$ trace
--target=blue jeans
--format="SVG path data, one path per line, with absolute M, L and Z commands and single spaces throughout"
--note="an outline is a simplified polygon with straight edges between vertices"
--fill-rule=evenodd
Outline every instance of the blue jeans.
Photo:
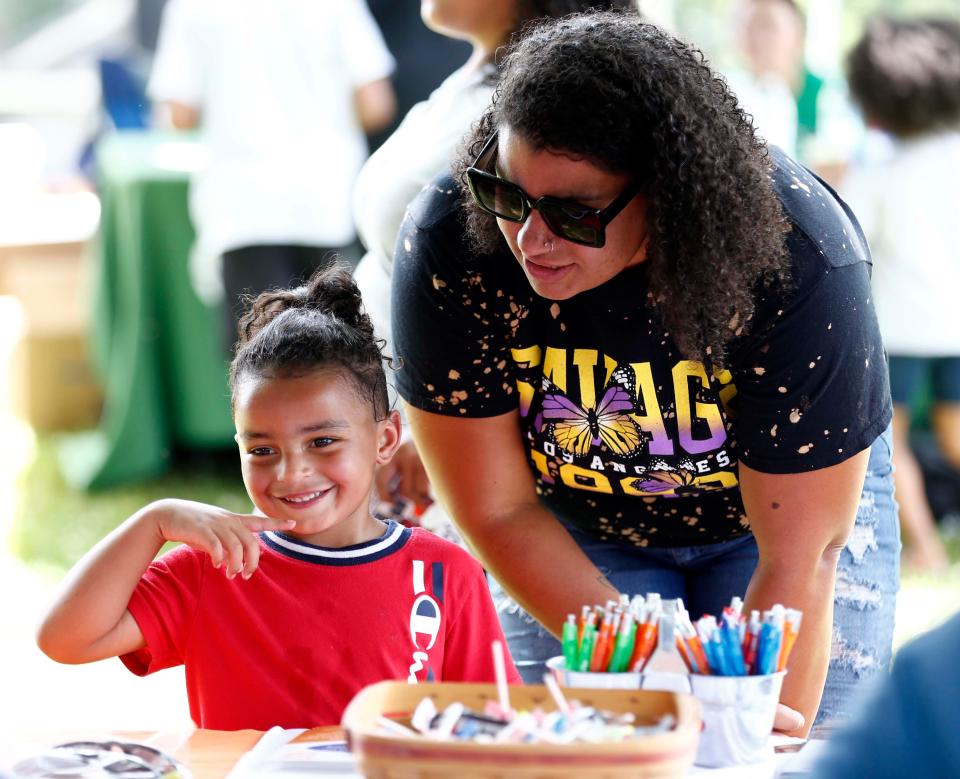
M 893 496 L 891 456 L 891 432 L 889 427 L 871 447 L 868 469 L 854 528 L 838 564 L 834 618 L 833 650 L 818 721 L 845 715 L 853 691 L 864 679 L 888 667 L 891 656 L 896 594 L 899 581 L 899 530 Z M 619 591 L 629 594 L 659 592 L 663 598 L 682 598 L 691 615 L 720 614 L 733 595 L 743 595 L 758 561 L 757 546 L 752 534 L 723 543 L 691 547 L 651 549 L 608 543 L 569 526 L 568 530 L 586 554 Z M 541 683 L 547 658 L 561 653 L 558 641 L 519 607 L 497 582 L 491 579 L 491 590 L 513 658 L 525 683 Z

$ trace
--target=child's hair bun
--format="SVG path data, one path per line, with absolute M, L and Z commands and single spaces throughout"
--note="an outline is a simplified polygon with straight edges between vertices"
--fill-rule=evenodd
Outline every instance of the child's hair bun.
M 306 284 L 294 288 L 270 290 L 251 300 L 249 311 L 241 317 L 239 324 L 239 346 L 249 342 L 258 333 L 279 315 L 288 310 L 315 310 L 335 317 L 364 336 L 373 340 L 374 332 L 371 320 L 364 311 L 362 297 L 348 267 L 340 264 L 335 264 L 315 272 Z
M 372 339 L 375 335 L 372 322 L 364 310 L 362 296 L 349 270 L 344 266 L 336 265 L 327 270 L 316 273 L 306 285 L 308 307 L 328 312 Z
M 347 370 L 360 394 L 371 402 L 377 419 L 382 419 L 388 413 L 389 401 L 383 364 L 382 341 L 376 338 L 372 322 L 364 310 L 361 294 L 348 267 L 336 264 L 317 271 L 306 284 L 288 289 L 271 290 L 256 297 L 239 323 L 239 338 L 230 371 L 231 387 L 235 397 L 238 384 L 245 375 L 276 376 L 296 376 L 332 366 Z

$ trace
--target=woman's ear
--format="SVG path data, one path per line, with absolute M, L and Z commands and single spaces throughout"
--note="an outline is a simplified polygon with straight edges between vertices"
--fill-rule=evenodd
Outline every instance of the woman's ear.
M 390 461 L 399 446 L 401 441 L 402 427 L 399 413 L 394 410 L 389 412 L 387 418 L 378 423 L 378 437 L 377 464 L 382 465 Z

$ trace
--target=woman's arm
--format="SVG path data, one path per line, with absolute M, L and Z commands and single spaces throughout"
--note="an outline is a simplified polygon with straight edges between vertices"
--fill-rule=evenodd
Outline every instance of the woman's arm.
M 143 635 L 127 608 L 132 593 L 158 551 L 166 541 L 182 541 L 209 554 L 215 567 L 224 566 L 226 575 L 231 578 L 239 573 L 247 579 L 256 568 L 259 560 L 259 545 L 253 531 L 290 528 L 292 522 L 235 514 L 219 508 L 189 501 L 170 499 L 155 502 L 137 512 L 89 551 L 70 571 L 37 633 L 37 642 L 42 651 L 56 661 L 72 664 L 90 662 L 135 651 L 144 645 Z
M 806 735 L 812 725 L 822 694 L 830 657 L 836 570 L 840 554 L 853 527 L 864 481 L 869 449 L 837 465 L 802 474 L 774 475 L 758 472 L 740 463 L 739 476 L 744 505 L 759 548 L 759 562 L 746 593 L 744 610 L 770 608 L 775 602 L 804 612 L 801 630 L 792 654 L 781 697 L 782 703 L 800 712 L 806 719 L 805 726 L 791 735 Z
M 407 418 L 436 493 L 482 563 L 523 608 L 557 636 L 568 613 L 579 613 L 582 604 L 603 603 L 620 594 L 580 549 L 556 518 L 540 504 L 525 454 L 516 411 L 493 417 L 466 419 L 434 414 L 407 406 Z
M 355 108 L 359 123 L 366 134 L 372 134 L 383 130 L 390 125 L 396 115 L 397 107 L 396 97 L 391 80 L 387 77 L 356 86 L 353 97 Z
M 190 130 L 195 129 L 200 126 L 201 118 L 201 111 L 199 107 L 176 101 L 168 101 L 162 105 L 166 111 L 166 120 L 172 127 L 178 130 Z

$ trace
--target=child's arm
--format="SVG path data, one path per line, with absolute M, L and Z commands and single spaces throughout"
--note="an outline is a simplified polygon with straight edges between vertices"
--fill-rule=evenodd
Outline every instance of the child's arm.
M 87 553 L 71 570 L 38 630 L 37 645 L 52 659 L 66 663 L 84 663 L 132 652 L 144 646 L 143 634 L 127 609 L 131 594 L 165 541 L 180 541 L 209 554 L 214 567 L 222 567 L 229 579 L 239 573 L 246 579 L 255 571 L 259 561 L 259 543 L 254 533 L 261 530 L 290 529 L 294 523 L 257 516 L 235 514 L 213 506 L 190 501 L 169 499 L 155 502 L 138 511 Z

